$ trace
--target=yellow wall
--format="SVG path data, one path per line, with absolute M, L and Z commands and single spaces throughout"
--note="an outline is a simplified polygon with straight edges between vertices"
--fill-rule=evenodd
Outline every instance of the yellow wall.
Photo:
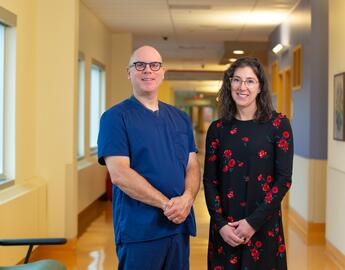
M 112 40 L 111 51 L 112 71 L 111 76 L 112 80 L 111 91 L 107 96 L 107 106 L 108 108 L 117 103 L 129 97 L 132 93 L 132 88 L 130 82 L 127 78 L 127 68 L 130 56 L 131 56 L 133 48 L 133 38 L 131 33 L 112 33 Z
M 15 132 L 16 160 L 15 185 L 0 192 L 0 217 L 6 217 L 6 222 L 2 221 L 0 225 L 0 237 L 37 237 L 49 235 L 74 237 L 76 233 L 77 202 L 75 148 L 75 119 L 76 79 L 78 0 L 63 0 L 59 1 L 47 0 L 0 0 L 0 5 L 17 16 L 16 39 L 16 121 Z M 17 261 L 24 256 L 21 249 L 2 249 L 0 251 L 0 263 L 9 264 Z
M 333 0 L 329 2 L 329 65 L 328 112 L 328 155 L 327 178 L 326 225 L 326 239 L 345 256 L 345 234 L 343 229 L 345 226 L 345 217 L 344 213 L 345 205 L 345 198 L 344 194 L 345 186 L 345 142 L 337 141 L 333 140 L 333 125 L 334 121 L 333 117 L 334 101 L 333 97 L 334 85 L 333 86 L 334 75 L 345 71 L 345 61 L 344 63 L 345 53 L 344 49 L 345 43 L 345 33 L 343 30 L 345 11 L 345 1 L 341 0 Z
M 169 82 L 165 81 L 164 80 L 160 87 L 158 94 L 158 97 L 160 101 L 162 101 L 171 105 L 175 105 L 175 95 L 173 90 L 172 90 L 170 85 Z

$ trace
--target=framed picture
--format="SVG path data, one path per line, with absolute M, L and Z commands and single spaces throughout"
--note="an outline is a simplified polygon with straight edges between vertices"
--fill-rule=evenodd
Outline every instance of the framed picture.
M 345 95 L 344 91 L 345 81 L 345 71 L 344 73 L 336 74 L 334 77 L 334 116 L 333 125 L 334 129 L 333 134 L 335 140 L 338 140 L 345 141 Z

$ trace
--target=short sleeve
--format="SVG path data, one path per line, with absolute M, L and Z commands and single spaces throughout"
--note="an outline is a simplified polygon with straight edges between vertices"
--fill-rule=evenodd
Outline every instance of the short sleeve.
M 105 165 L 104 158 L 108 156 L 129 156 L 129 147 L 124 116 L 120 111 L 112 109 L 113 110 L 106 111 L 102 116 L 100 120 L 100 127 L 98 137 L 98 161 L 101 165 Z

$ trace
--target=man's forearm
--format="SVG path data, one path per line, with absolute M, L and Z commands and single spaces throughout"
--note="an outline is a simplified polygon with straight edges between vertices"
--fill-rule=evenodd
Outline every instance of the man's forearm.
M 112 182 L 116 185 L 125 193 L 129 196 L 134 199 L 155 207 L 160 208 L 164 210 L 169 199 L 162 193 L 150 184 L 145 178 L 140 175 L 134 170 L 127 166 L 120 163 L 116 164 L 112 158 L 107 158 L 106 161 L 107 167 L 110 173 L 111 178 Z

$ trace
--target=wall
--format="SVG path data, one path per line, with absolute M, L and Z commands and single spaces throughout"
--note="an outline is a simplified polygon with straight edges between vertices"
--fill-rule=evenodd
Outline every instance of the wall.
M 291 122 L 294 136 L 295 155 L 294 159 L 293 182 L 290 192 L 289 204 L 302 218 L 311 223 L 325 223 L 325 197 L 327 154 L 327 103 L 327 82 L 328 66 L 322 63 L 327 63 L 328 33 L 327 25 L 328 15 L 328 1 L 314 1 L 302 0 L 295 9 L 283 23 L 272 32 L 269 39 L 271 49 L 278 42 L 290 46 L 288 50 L 281 55 L 276 57 L 271 51 L 268 59 L 270 63 L 277 59 L 279 71 L 283 71 L 287 68 L 292 68 L 293 50 L 297 45 L 302 45 L 302 88 L 292 92 L 293 117 Z
M 15 185 L 0 191 L 0 215 L 2 219 L 0 227 L 0 238 L 21 237 L 64 236 L 70 238 L 75 236 L 77 225 L 76 221 L 77 213 L 75 147 L 75 114 L 77 42 L 78 1 L 74 0 L 55 1 L 51 0 L 0 0 L 0 5 L 17 15 L 16 40 L 16 77 L 15 146 L 16 150 L 15 179 Z M 13 264 L 23 257 L 23 248 L 0 248 L 0 264 Z
M 163 81 L 163 82 L 160 87 L 158 94 L 158 99 L 163 102 L 167 103 L 174 106 L 175 104 L 175 96 L 174 92 L 171 88 L 170 83 L 167 81 Z
M 328 151 L 327 181 L 326 220 L 326 239 L 345 256 L 345 234 L 343 229 L 345 226 L 345 217 L 343 209 L 345 208 L 345 198 L 344 194 L 345 186 L 345 142 L 337 141 L 333 140 L 333 112 L 334 106 L 333 87 L 333 78 L 335 74 L 345 72 L 345 64 L 344 60 L 345 56 L 344 48 L 345 44 L 344 19 L 345 13 L 345 2 L 342 0 L 333 0 L 329 2 L 329 36 L 328 63 L 329 67 L 328 78 Z

